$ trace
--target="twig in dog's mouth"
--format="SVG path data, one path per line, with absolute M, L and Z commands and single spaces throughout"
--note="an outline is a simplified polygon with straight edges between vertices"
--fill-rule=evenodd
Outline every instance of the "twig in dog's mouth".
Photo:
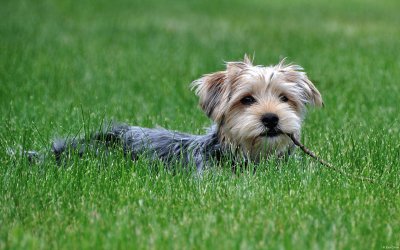
M 331 163 L 327 162 L 319 157 L 313 152 L 307 148 L 292 134 L 290 134 L 286 133 L 287 136 L 292 140 L 294 144 L 300 148 L 303 152 L 315 159 L 321 164 L 328 168 L 340 173 L 341 174 L 346 176 L 355 178 L 363 181 L 367 181 L 371 183 L 374 183 L 374 180 L 370 178 L 366 177 L 357 176 L 349 174 L 340 169 L 337 168 L 332 165 Z

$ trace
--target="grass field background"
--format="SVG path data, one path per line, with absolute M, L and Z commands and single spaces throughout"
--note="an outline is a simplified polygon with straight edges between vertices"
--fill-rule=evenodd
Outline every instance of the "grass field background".
M 0 2 L 0 178 L 0 248 L 80 249 L 84 248 L 179 249 L 284 249 L 376 249 L 400 247 L 400 135 L 399 131 L 400 71 L 400 5 L 397 0 L 279 1 L 135 1 L 6 0 Z M 262 163 L 255 174 L 245 172 L 237 177 L 227 169 L 216 168 L 199 179 L 183 172 L 150 171 L 149 163 L 144 159 L 134 162 L 127 161 L 118 153 L 107 159 L 98 159 L 89 156 L 73 162 L 67 167 L 58 168 L 52 160 L 30 167 L 22 157 L 11 157 L 5 153 L 8 148 L 46 149 L 54 137 L 73 135 L 98 128 L 104 120 L 114 120 L 149 127 L 157 126 L 194 133 L 202 133 L 211 123 L 197 106 L 197 99 L 188 87 L 190 82 L 203 74 L 223 69 L 223 61 L 242 59 L 244 53 L 255 54 L 255 64 L 274 64 L 284 57 L 303 66 L 323 95 L 326 108 L 309 111 L 303 131 L 303 142 L 326 159 L 350 173 L 376 178 L 376 183 L 372 184 L 350 179 L 323 168 L 300 152 L 286 162 L 269 161 Z

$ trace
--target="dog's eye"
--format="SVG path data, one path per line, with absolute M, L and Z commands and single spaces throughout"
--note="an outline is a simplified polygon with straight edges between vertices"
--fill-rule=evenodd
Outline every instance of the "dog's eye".
M 241 103 L 244 105 L 251 105 L 256 102 L 255 98 L 251 96 L 247 96 L 241 99 Z
M 288 102 L 289 100 L 285 95 L 281 95 L 280 98 L 281 101 L 284 102 Z

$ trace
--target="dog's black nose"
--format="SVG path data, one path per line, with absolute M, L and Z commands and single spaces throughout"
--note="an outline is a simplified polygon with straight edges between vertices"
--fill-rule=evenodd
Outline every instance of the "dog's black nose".
M 277 126 L 279 121 L 279 117 L 275 114 L 273 113 L 267 113 L 263 115 L 261 119 L 262 122 L 266 127 L 271 129 L 276 127 Z

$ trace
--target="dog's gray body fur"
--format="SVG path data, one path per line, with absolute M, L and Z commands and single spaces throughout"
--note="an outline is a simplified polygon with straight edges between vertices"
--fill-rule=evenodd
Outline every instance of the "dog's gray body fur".
M 77 151 L 80 156 L 88 149 L 99 148 L 103 146 L 109 147 L 118 144 L 122 146 L 125 155 L 130 157 L 132 160 L 136 160 L 139 155 L 145 154 L 154 160 L 159 159 L 168 164 L 178 161 L 185 166 L 191 163 L 194 163 L 198 171 L 202 171 L 211 161 L 218 160 L 222 149 L 218 139 L 218 130 L 216 125 L 210 127 L 205 135 L 194 135 L 157 128 L 153 129 L 134 126 L 122 125 L 114 125 L 103 131 L 93 134 L 89 140 L 82 138 L 56 140 L 52 146 L 52 151 L 58 163 L 61 164 L 63 157 L 73 151 Z

